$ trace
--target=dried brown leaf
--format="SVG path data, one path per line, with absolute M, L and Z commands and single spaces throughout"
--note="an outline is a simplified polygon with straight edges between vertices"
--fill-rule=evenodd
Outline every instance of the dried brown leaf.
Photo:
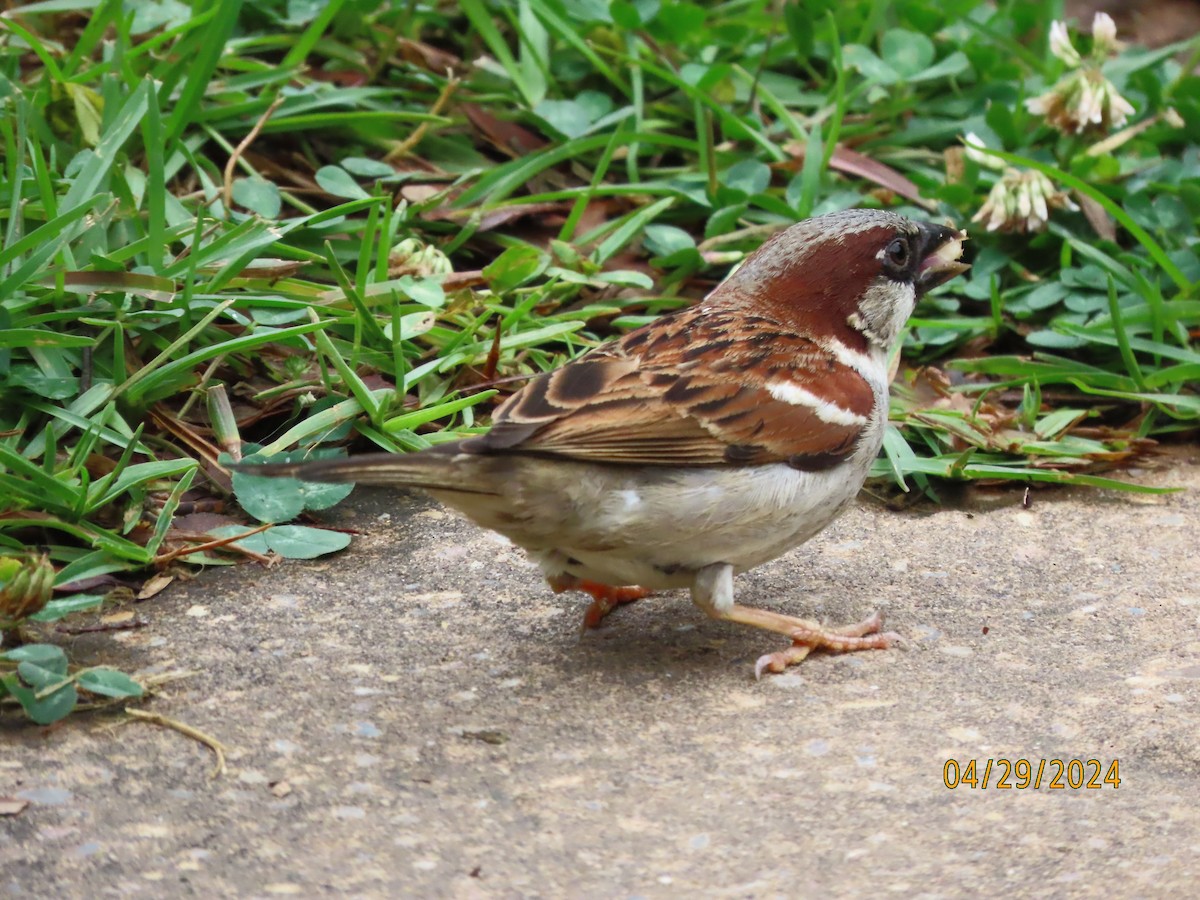
M 933 209 L 935 204 L 922 196 L 918 187 L 909 179 L 893 168 L 856 151 L 839 144 L 834 150 L 829 163 L 830 168 L 864 179 L 880 186 L 927 209 Z M 789 167 L 798 168 L 802 165 L 807 146 L 797 140 L 784 145 L 785 150 L 793 155 L 795 162 Z
M 137 594 L 136 599 L 140 601 L 148 599 L 159 593 L 175 580 L 175 575 L 166 573 L 157 573 L 147 580 Z M 107 621 L 107 617 L 102 621 Z
M 403 185 L 399 191 L 401 197 L 411 203 L 422 203 L 441 193 L 446 189 L 444 185 L 414 183 Z
M 545 140 L 518 124 L 498 118 L 484 108 L 474 104 L 462 104 L 461 108 L 467 118 L 486 140 L 499 150 L 514 158 L 529 155 L 542 149 L 547 145 Z
M 476 287 L 484 284 L 486 280 L 481 270 L 469 270 L 447 274 L 443 280 L 443 289 L 448 292 Z
M 397 38 L 397 49 L 400 56 L 406 61 L 443 76 L 449 71 L 458 75 L 463 67 L 462 59 L 454 54 L 440 49 L 423 42 L 407 38 Z
M 1092 198 L 1080 192 L 1075 192 L 1074 196 L 1088 222 L 1099 237 L 1105 241 L 1115 242 L 1117 237 L 1115 224 L 1106 210 Z
M 308 70 L 307 75 L 315 81 L 331 83 L 344 87 L 361 87 L 370 83 L 370 76 L 367 72 L 355 70 L 323 70 L 314 68 Z
M 513 204 L 490 210 L 482 214 L 477 231 L 486 232 L 532 217 L 566 216 L 570 207 L 566 201 L 549 201 L 539 203 Z M 425 219 L 431 221 L 461 221 L 470 218 L 475 212 L 469 209 L 454 209 L 446 206 L 423 213 Z

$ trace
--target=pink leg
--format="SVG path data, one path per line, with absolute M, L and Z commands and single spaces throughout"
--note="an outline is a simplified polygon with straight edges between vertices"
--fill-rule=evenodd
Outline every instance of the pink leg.
M 650 595 L 650 590 L 637 586 L 615 586 L 579 579 L 566 574 L 546 578 L 554 593 L 559 593 L 569 590 L 579 590 L 592 596 L 592 602 L 585 613 L 582 625 L 582 630 L 598 628 L 605 617 L 618 606 L 636 601 Z

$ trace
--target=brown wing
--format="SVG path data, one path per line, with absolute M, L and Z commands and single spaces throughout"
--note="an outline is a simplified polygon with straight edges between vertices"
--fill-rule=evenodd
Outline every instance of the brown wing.
M 785 332 L 772 320 L 691 309 L 660 319 L 559 369 L 540 376 L 498 408 L 493 429 L 465 446 L 474 451 L 528 451 L 603 462 L 649 465 L 696 466 L 787 461 L 801 468 L 821 468 L 850 455 L 874 404 L 873 392 L 864 378 L 808 337 Z

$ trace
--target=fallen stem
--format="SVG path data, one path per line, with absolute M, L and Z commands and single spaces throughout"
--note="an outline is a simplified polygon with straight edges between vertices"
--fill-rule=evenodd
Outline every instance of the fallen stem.
M 206 746 L 213 752 L 216 758 L 216 765 L 209 778 L 215 779 L 226 772 L 225 755 L 226 747 L 214 738 L 202 731 L 172 718 L 156 713 L 152 713 L 127 707 L 123 710 L 128 716 L 173 730 Z
M 257 137 L 273 113 L 284 101 L 285 97 L 279 96 L 272 102 L 245 137 L 235 148 L 228 159 L 224 172 L 223 200 L 227 215 L 232 205 L 232 197 L 234 170 L 238 161 Z
M 196 546 L 180 548 L 155 557 L 153 561 L 156 566 L 161 566 L 180 557 L 226 546 L 273 527 L 273 523 L 267 523 L 245 532 L 224 538 L 208 540 Z M 269 558 L 239 547 L 234 548 L 259 561 L 269 562 Z M 194 539 L 190 536 L 185 536 L 181 539 Z
M 409 137 L 399 142 L 385 155 L 384 160 L 390 162 L 404 157 L 424 138 L 429 126 L 429 122 L 423 120 Z M 458 79 L 453 73 L 449 71 L 448 80 L 430 110 L 430 115 L 435 116 L 440 115 L 460 83 Z

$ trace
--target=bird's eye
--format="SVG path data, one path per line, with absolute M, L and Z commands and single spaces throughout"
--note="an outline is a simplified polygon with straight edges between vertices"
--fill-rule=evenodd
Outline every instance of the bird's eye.
M 898 268 L 903 268 L 908 264 L 909 258 L 909 249 L 907 243 L 901 239 L 895 239 L 886 248 L 886 257 L 889 263 Z

